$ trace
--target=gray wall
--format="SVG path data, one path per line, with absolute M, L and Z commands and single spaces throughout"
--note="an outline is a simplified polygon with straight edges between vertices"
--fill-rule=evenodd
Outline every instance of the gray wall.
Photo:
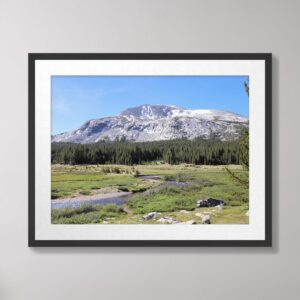
M 200 299 L 299 299 L 299 240 L 299 171 L 299 102 L 299 27 L 300 1 L 234 0 L 218 1 L 138 0 L 100 1 L 55 0 L 33 1 L 0 0 L 0 99 L 1 103 L 0 118 L 1 139 L 0 156 L 0 177 L 1 195 L 0 220 L 0 300 L 31 299 Z M 28 249 L 27 244 L 27 52 L 274 52 L 273 74 L 274 160 L 274 198 L 274 247 L 270 249 L 235 249 L 231 248 L 175 249 L 98 249 L 68 248 L 56 249 Z

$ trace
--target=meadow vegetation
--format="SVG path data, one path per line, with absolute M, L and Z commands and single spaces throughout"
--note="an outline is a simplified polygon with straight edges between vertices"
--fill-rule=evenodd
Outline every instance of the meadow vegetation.
M 136 165 L 132 166 L 122 165 L 66 165 L 52 164 L 52 199 L 71 198 L 80 195 L 91 195 L 122 191 L 133 192 L 126 203 L 118 206 L 113 204 L 103 205 L 96 205 L 84 204 L 74 208 L 70 207 L 56 209 L 52 209 L 52 224 L 86 224 L 90 223 L 113 224 L 158 224 L 156 220 L 144 220 L 142 215 L 152 212 L 160 212 L 164 216 L 171 217 L 181 222 L 193 219 L 198 223 L 202 223 L 194 214 L 198 212 L 208 212 L 212 211 L 211 220 L 213 224 L 241 224 L 248 223 L 249 219 L 246 213 L 249 208 L 248 184 L 244 184 L 248 179 L 248 170 L 238 165 L 221 166 L 215 166 L 184 164 L 173 165 L 155 162 L 144 165 Z M 196 201 L 207 197 L 222 199 L 225 203 L 223 209 L 217 211 L 213 208 L 196 208 Z M 141 176 L 159 176 L 159 180 L 145 179 Z

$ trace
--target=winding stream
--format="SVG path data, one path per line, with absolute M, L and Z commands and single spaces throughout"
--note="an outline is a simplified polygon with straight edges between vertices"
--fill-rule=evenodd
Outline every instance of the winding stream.
M 96 199 L 98 198 L 85 200 L 76 199 L 72 200 L 72 199 L 65 201 L 58 201 L 56 200 L 51 202 L 51 208 L 58 209 L 68 207 L 77 207 L 83 204 L 101 204 L 103 205 L 108 204 L 123 205 L 128 199 L 132 194 L 133 193 L 127 193 L 126 195 L 114 196 L 112 198 L 112 196 L 108 194 L 107 197 L 103 196 L 100 197 L 102 198 Z M 169 180 L 171 181 L 162 181 L 162 183 L 160 186 L 186 186 L 189 184 L 186 182 L 178 182 L 174 180 Z M 150 180 L 161 181 L 161 176 L 153 175 L 142 175 L 138 177 L 143 180 Z M 159 191 L 159 187 L 155 187 L 157 188 L 149 189 L 143 193 L 146 193 L 150 191 L 153 190 L 158 192 Z
M 51 208 L 60 209 L 58 208 L 71 207 L 77 207 L 83 204 L 103 204 L 101 205 L 110 204 L 122 205 L 126 202 L 129 195 L 124 195 L 126 196 L 112 197 L 98 199 L 84 200 L 72 200 L 68 201 L 51 203 Z

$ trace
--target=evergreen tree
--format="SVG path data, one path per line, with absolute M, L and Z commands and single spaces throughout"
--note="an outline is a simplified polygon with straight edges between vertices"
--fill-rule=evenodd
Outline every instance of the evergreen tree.
M 245 130 L 242 136 L 240 143 L 240 160 L 242 165 L 247 169 L 249 169 L 249 131 L 247 130 Z
M 240 142 L 240 160 L 243 166 L 247 169 L 249 169 L 249 132 L 248 128 L 247 130 L 245 129 L 242 134 L 242 136 Z M 245 90 L 249 98 L 249 84 L 246 82 L 244 82 L 244 84 Z
M 137 143 L 123 142 L 101 142 L 93 144 L 84 145 L 67 143 L 52 143 L 51 159 L 51 163 L 74 164 L 124 164 L 128 165 L 141 164 L 156 161 L 164 161 L 171 164 L 186 163 L 215 165 L 226 164 L 237 164 L 241 161 L 245 165 L 247 165 L 246 158 L 248 157 L 247 146 L 247 138 L 243 135 L 242 141 L 231 141 L 225 142 L 217 140 L 204 140 L 200 139 L 188 140 L 184 139 L 164 141 Z

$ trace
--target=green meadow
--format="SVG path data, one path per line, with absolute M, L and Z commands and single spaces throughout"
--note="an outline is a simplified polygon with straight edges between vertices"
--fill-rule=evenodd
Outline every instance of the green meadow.
M 111 204 L 101 205 L 88 203 L 82 200 L 82 204 L 76 207 L 52 208 L 52 223 L 57 224 L 159 224 L 157 219 L 144 220 L 143 216 L 152 212 L 160 213 L 160 218 L 171 218 L 179 222 L 193 221 L 197 224 L 202 224 L 201 219 L 196 214 L 209 214 L 211 224 L 246 224 L 250 221 L 247 212 L 249 208 L 248 171 L 238 165 L 220 166 L 212 166 L 185 164 L 174 165 L 159 163 L 129 166 L 123 165 L 68 165 L 52 164 L 52 192 L 51 197 L 53 201 L 63 201 L 82 198 L 87 199 L 94 197 L 125 192 L 129 194 L 122 205 Z M 225 205 L 220 209 L 213 207 L 196 208 L 196 200 L 211 198 L 223 200 Z M 151 176 L 146 178 L 142 176 Z

